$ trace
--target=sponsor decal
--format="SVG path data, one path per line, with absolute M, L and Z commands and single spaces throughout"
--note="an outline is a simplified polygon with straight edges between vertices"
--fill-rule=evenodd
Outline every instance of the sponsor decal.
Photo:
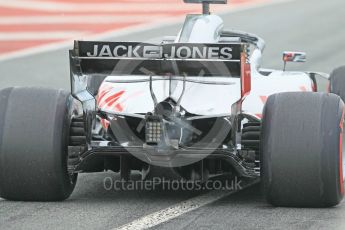
M 81 52 L 80 56 L 91 57 L 97 57 L 128 58 L 135 58 L 158 59 L 211 59 L 234 60 L 239 60 L 239 56 L 241 49 L 241 44 L 192 44 L 188 43 L 184 44 L 183 43 L 158 45 L 151 44 L 125 43 L 94 43 L 86 42 L 84 43 L 80 43 L 81 48 L 80 51 Z

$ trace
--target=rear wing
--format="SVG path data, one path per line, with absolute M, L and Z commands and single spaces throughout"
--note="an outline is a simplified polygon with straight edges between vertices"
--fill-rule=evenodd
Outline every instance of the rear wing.
M 145 68 L 157 75 L 163 75 L 166 73 L 174 73 L 176 70 L 172 63 L 176 63 L 180 71 L 195 76 L 199 74 L 197 70 L 203 66 L 218 65 L 222 64 L 228 66 L 228 71 L 224 71 L 219 73 L 209 73 L 209 75 L 232 76 L 239 76 L 239 65 L 242 49 L 242 44 L 194 44 L 190 43 L 184 44 L 180 43 L 172 44 L 154 44 L 130 42 L 123 43 L 115 42 L 96 42 L 76 41 L 74 49 L 70 51 L 71 65 L 71 70 L 75 64 L 80 67 L 81 74 L 86 75 L 90 75 L 94 74 L 101 75 L 139 75 L 146 74 L 139 70 Z
M 70 53 L 71 90 L 74 97 L 81 101 L 91 99 L 87 92 L 87 86 L 88 78 L 93 77 L 117 76 L 121 75 L 126 76 L 130 75 L 163 76 L 167 75 L 182 76 L 198 76 L 241 77 L 241 62 L 244 53 L 246 44 L 242 43 L 199 44 L 189 43 L 156 44 L 132 42 L 101 42 L 75 41 L 74 46 Z

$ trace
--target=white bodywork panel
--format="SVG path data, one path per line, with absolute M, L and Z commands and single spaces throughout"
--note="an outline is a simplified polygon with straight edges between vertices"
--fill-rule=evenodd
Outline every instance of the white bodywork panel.
M 181 102 L 181 106 L 191 113 L 199 115 L 231 114 L 231 105 L 241 99 L 240 84 L 240 78 L 226 78 L 222 77 L 218 78 L 214 77 L 187 77 L 191 79 L 218 82 L 225 82 L 231 85 L 203 84 L 191 82 L 186 82 L 185 91 Z M 119 80 L 124 78 L 122 77 L 109 76 L 102 85 L 100 91 L 101 92 L 108 90 L 107 95 L 103 97 L 99 101 L 99 106 L 104 109 L 118 110 L 115 112 L 134 113 L 143 113 L 152 112 L 154 108 L 154 104 L 150 92 L 149 82 L 133 83 L 111 83 L 106 81 Z M 152 87 L 159 103 L 169 97 L 169 80 L 165 81 L 153 81 Z M 172 80 L 173 87 L 171 98 L 177 102 L 183 91 L 183 81 Z M 109 106 L 105 101 L 109 97 L 122 91 L 123 93 L 119 99 L 113 104 Z M 126 76 L 126 79 L 139 79 L 141 78 L 148 79 L 147 77 L 133 76 Z M 122 106 L 116 106 L 116 104 L 120 104 Z M 118 111 L 120 107 L 122 111 Z
M 198 115 L 209 115 L 230 114 L 232 105 L 241 100 L 241 84 L 239 78 L 209 77 L 187 77 L 192 79 L 212 81 L 219 81 L 233 83 L 232 85 L 217 85 L 186 82 L 186 89 L 181 102 L 181 106 L 191 113 Z M 256 70 L 260 67 L 261 51 L 255 50 L 252 55 L 251 59 L 252 71 L 252 86 L 250 94 L 245 98 L 242 104 L 243 112 L 253 115 L 261 119 L 262 110 L 268 96 L 275 93 L 291 91 L 312 91 L 312 87 L 311 80 L 308 75 L 302 72 L 290 72 L 274 71 L 268 76 L 263 76 Z M 148 79 L 148 76 L 109 76 L 101 86 L 98 98 L 98 105 L 101 109 L 133 114 L 151 112 L 154 108 L 153 100 L 150 93 L 149 82 L 133 83 L 111 83 L 106 81 L 137 79 L 143 78 Z M 186 20 L 184 26 L 175 40 L 176 43 L 180 42 L 191 43 L 218 43 L 220 40 L 220 33 L 223 27 L 223 21 L 219 16 L 213 15 L 188 15 Z M 169 97 L 169 81 L 153 81 L 153 89 L 159 103 Z M 174 81 L 174 89 L 170 97 L 177 101 L 182 92 L 183 86 L 183 81 Z
M 223 29 L 223 20 L 219 16 L 215 15 L 188 15 L 183 28 L 177 37 L 175 41 L 176 43 L 180 42 L 181 43 L 217 43 L 219 42 L 221 30 Z M 202 31 L 202 34 L 199 32 Z
M 261 118 L 263 107 L 266 102 L 267 98 L 271 95 L 277 93 L 285 92 L 312 91 L 312 82 L 309 76 L 302 72 L 291 72 L 274 71 L 270 75 L 266 76 L 261 75 L 256 72 L 252 72 L 252 85 L 250 94 L 245 98 L 242 104 L 242 109 L 244 113 L 250 114 L 256 116 L 257 118 Z
M 217 85 L 186 82 L 186 88 L 181 102 L 181 106 L 191 113 L 198 115 L 212 115 L 227 114 L 231 113 L 231 106 L 241 99 L 240 82 L 240 78 L 190 77 L 190 79 L 232 83 L 231 85 Z M 312 86 L 310 78 L 307 74 L 298 72 L 294 73 L 277 71 L 267 76 L 258 75 L 258 74 L 252 76 L 252 89 L 249 95 L 247 95 L 242 104 L 243 112 L 253 115 L 261 119 L 263 107 L 268 97 L 273 94 L 281 92 L 302 91 L 312 91 Z M 143 113 L 152 112 L 154 107 L 153 101 L 150 93 L 149 82 L 131 83 L 112 83 L 106 81 L 120 80 L 125 78 L 122 76 L 110 76 L 105 81 L 100 88 L 100 92 L 105 94 L 98 102 L 100 108 L 116 112 L 131 113 Z M 159 103 L 169 97 L 169 80 L 165 81 L 153 81 L 152 87 Z M 179 99 L 183 89 L 183 81 L 173 80 L 174 89 L 170 97 L 176 101 Z M 126 76 L 126 80 L 147 79 L 147 77 L 137 76 Z M 111 100 L 105 101 L 111 97 L 118 94 L 122 92 L 116 101 Z

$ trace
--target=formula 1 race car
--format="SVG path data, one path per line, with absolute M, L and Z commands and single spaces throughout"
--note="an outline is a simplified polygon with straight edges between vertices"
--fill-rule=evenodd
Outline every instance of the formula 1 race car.
M 38 201 L 55 201 L 67 199 L 73 191 L 79 173 L 109 170 L 120 173 L 121 178 L 128 180 L 132 171 L 139 170 L 145 178 L 153 168 L 172 171 L 186 180 L 206 180 L 216 175 L 225 175 L 256 179 L 261 179 L 264 194 L 270 203 L 277 206 L 326 207 L 337 205 L 343 198 L 344 192 L 342 162 L 342 132 L 344 116 L 345 83 L 345 67 L 338 68 L 330 75 L 313 72 L 294 72 L 261 68 L 260 63 L 265 44 L 260 37 L 248 33 L 223 29 L 223 22 L 220 17 L 209 13 L 209 3 L 225 4 L 227 0 L 184 0 L 188 3 L 203 3 L 203 14 L 188 15 L 178 35 L 174 37 L 164 37 L 156 43 L 75 41 L 74 48 L 70 51 L 71 93 L 61 90 L 37 88 L 7 88 L 0 91 L 0 197 L 11 200 Z M 305 62 L 306 54 L 299 52 L 284 52 L 283 57 L 284 62 Z

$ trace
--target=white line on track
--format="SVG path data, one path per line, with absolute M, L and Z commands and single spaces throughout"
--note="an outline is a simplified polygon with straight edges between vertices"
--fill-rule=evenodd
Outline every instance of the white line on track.
M 161 28 L 179 23 L 184 19 L 184 16 L 179 16 L 181 17 L 167 18 L 169 19 L 163 18 L 161 20 L 143 25 L 134 26 L 118 30 L 110 31 L 103 33 L 95 35 L 91 35 L 87 37 L 87 40 L 105 40 L 110 38 L 114 38 L 131 34 L 136 33 L 143 32 L 147 30 Z M 4 61 L 13 59 L 20 58 L 40 53 L 66 48 L 71 48 L 74 42 L 68 41 L 62 41 L 64 42 L 59 42 L 41 46 L 13 52 L 0 55 L 0 61 Z M 272 1 L 258 4 L 244 4 L 235 8 L 230 9 L 222 11 L 219 15 L 226 14 L 233 12 L 239 12 L 252 9 L 289 2 L 295 1 L 297 0 L 276 0 Z
M 4 32 L 6 33 L 0 32 L 0 41 L 14 41 L 33 40 L 49 40 L 64 39 L 68 39 L 75 38 L 80 36 L 85 33 L 71 31 L 51 31 L 47 32 Z
M 50 16 L 0 16 L 0 25 L 17 25 L 36 24 L 40 25 L 51 24 L 97 24 L 120 23 L 136 23 L 140 22 L 151 21 L 155 19 L 161 19 L 167 16 L 163 14 L 156 15 L 158 14 L 151 15 L 139 16 L 134 15 L 126 16 L 121 16 L 115 15 L 117 16 L 105 15 L 94 15 L 78 15 Z
M 151 228 L 158 225 L 166 222 L 184 214 L 187 213 L 214 202 L 225 197 L 237 192 L 236 190 L 232 191 L 224 191 L 218 190 L 220 191 L 213 191 L 190 199 L 182 202 L 173 206 L 167 208 L 153 213 L 135 220 L 132 222 L 117 228 L 111 230 L 139 230 Z M 259 181 L 254 181 L 249 183 L 241 187 L 244 188 L 248 187 L 258 182 Z

